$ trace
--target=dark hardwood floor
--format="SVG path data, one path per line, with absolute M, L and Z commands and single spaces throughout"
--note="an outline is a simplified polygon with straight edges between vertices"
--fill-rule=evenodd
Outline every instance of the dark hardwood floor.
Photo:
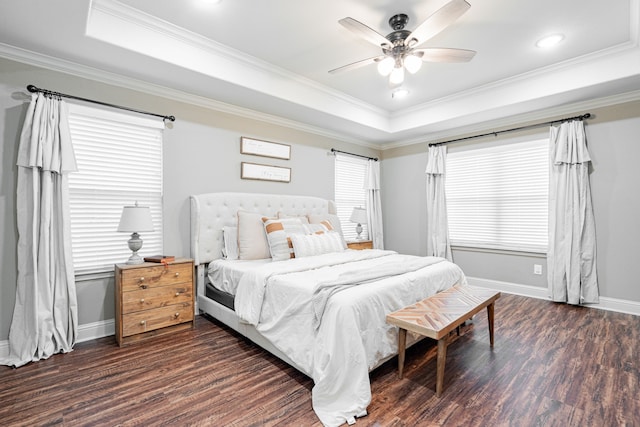
M 358 420 L 357 426 L 640 426 L 640 317 L 503 294 L 496 304 L 495 348 L 489 349 L 486 311 L 476 316 L 474 324 L 463 327 L 463 334 L 448 347 L 444 391 L 441 399 L 435 396 L 435 342 L 427 339 L 407 350 L 404 379 L 398 380 L 395 358 L 371 373 L 372 397 L 368 416 Z M 219 323 L 200 316 L 196 328 L 123 348 L 117 347 L 113 336 L 78 344 L 73 352 L 15 369 L 0 366 L 0 426 L 162 425 L 241 426 L 320 426 L 311 406 L 311 380 Z

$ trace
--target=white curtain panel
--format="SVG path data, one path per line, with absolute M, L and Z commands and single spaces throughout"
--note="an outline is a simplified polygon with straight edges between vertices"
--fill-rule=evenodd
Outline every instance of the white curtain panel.
M 380 165 L 378 161 L 371 159 L 367 162 L 364 185 L 366 196 L 366 205 L 368 228 L 373 247 L 375 249 L 384 249 L 383 234 L 383 226 L 381 202 L 380 187 Z
M 559 302 L 566 302 L 570 304 L 595 303 L 599 302 L 599 295 L 596 268 L 596 242 L 595 227 L 589 181 L 589 164 L 591 160 L 587 147 L 583 121 L 570 121 L 550 128 L 550 163 L 549 216 L 549 247 L 547 256 L 548 272 L 548 283 L 551 300 Z
M 68 201 L 67 174 L 77 169 L 69 131 L 66 104 L 60 100 L 34 94 L 28 108 L 18 150 L 17 214 L 18 240 L 18 271 L 15 306 L 9 336 L 9 356 L 0 363 L 17 367 L 29 362 L 47 358 L 55 353 L 71 351 L 77 336 L 77 302 L 72 259 Z
M 427 176 L 426 180 L 427 212 L 427 255 L 442 257 L 452 262 L 452 256 L 448 228 L 445 187 L 446 145 L 429 146 L 427 167 L 425 172 Z

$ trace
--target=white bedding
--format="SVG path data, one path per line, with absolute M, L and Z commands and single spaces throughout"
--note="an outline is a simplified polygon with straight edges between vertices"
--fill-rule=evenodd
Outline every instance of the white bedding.
M 244 273 L 268 263 L 272 263 L 271 259 L 251 260 L 235 260 L 217 259 L 208 264 L 207 273 L 210 283 L 219 290 L 235 295 L 238 284 Z
M 324 425 L 337 426 L 365 414 L 371 397 L 368 372 L 379 362 L 397 351 L 397 328 L 388 325 L 385 320 L 387 314 L 459 283 L 466 283 L 465 276 L 459 267 L 441 258 L 419 257 L 398 254 L 392 251 L 370 250 L 366 251 L 347 251 L 278 262 L 270 262 L 244 272 L 236 290 L 235 309 L 241 319 L 255 325 L 256 329 L 309 375 L 315 383 L 312 393 L 313 408 Z M 314 296 L 319 297 L 315 291 L 328 283 L 338 283 L 341 287 L 328 298 L 318 329 L 314 323 Z M 411 265 L 415 271 L 399 274 L 392 265 Z M 383 279 L 373 279 L 372 272 L 378 269 L 383 272 Z M 360 279 L 366 279 L 366 284 L 354 286 Z M 346 276 L 351 278 L 348 282 L 343 280 Z

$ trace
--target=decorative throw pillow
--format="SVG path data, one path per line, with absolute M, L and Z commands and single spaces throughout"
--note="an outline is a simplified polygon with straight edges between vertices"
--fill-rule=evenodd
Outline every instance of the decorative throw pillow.
M 341 236 L 336 232 L 328 232 L 324 233 L 320 233 L 303 235 L 295 234 L 291 236 L 291 240 L 296 257 L 304 257 L 344 251 L 343 240 Z
M 279 219 L 298 218 L 304 224 L 309 224 L 309 219 L 305 216 L 288 215 L 280 211 L 278 212 L 277 213 L 277 218 Z
M 238 228 L 236 227 L 224 226 L 222 232 L 223 230 L 223 258 L 230 260 L 238 260 Z
M 263 215 L 256 213 L 238 210 L 237 214 L 238 224 L 238 259 L 245 260 L 266 259 L 271 257 L 268 242 L 265 233 L 262 219 Z
M 304 234 L 306 230 L 299 218 L 271 219 L 267 218 L 263 218 L 264 226 L 264 230 L 266 234 L 271 256 L 273 261 L 278 261 L 287 260 L 295 257 L 291 240 L 291 236 L 295 234 Z
M 326 214 L 311 214 L 307 215 L 310 224 L 315 224 L 328 222 L 331 226 L 330 230 L 334 230 L 338 232 L 342 237 L 343 234 L 340 221 L 337 215 L 328 213 Z
M 328 224 L 322 223 L 318 223 L 316 224 L 304 224 L 304 225 L 306 232 L 305 234 L 327 233 L 326 232 L 330 231 L 330 225 L 330 224 L 326 223 Z M 328 228 L 327 224 L 329 225 L 329 227 Z

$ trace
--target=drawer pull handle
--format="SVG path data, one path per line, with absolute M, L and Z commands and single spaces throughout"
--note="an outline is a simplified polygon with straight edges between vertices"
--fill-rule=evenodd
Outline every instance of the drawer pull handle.
M 179 277 L 179 272 L 176 272 L 175 275 L 175 277 Z
M 176 313 L 175 313 L 174 317 L 177 318 L 179 317 L 180 313 L 178 312 Z
M 140 323 L 140 325 L 145 325 L 146 323 L 146 321 L 145 320 L 141 320 Z
M 139 282 L 144 282 L 145 280 L 145 278 L 144 277 L 140 277 L 139 280 Z
M 143 297 L 141 300 L 140 298 L 140 302 L 141 304 L 144 303 L 144 302 L 145 301 Z
M 178 297 L 180 296 L 180 292 L 176 292 L 175 296 Z

